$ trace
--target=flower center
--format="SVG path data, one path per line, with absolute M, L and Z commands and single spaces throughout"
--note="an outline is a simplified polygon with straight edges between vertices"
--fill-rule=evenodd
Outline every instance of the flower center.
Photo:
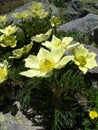
M 12 29 L 8 29 L 8 34 L 11 33 L 12 33 Z
M 55 64 L 54 60 L 52 58 L 50 59 L 42 58 L 44 59 L 40 60 L 40 67 L 41 71 L 47 72 L 52 70 L 54 68 Z
M 82 67 L 83 66 L 86 64 L 86 60 L 84 56 L 79 56 L 77 59 Z
M 60 47 L 58 46 L 62 45 L 62 42 L 58 42 L 54 43 L 55 48 L 56 47 Z

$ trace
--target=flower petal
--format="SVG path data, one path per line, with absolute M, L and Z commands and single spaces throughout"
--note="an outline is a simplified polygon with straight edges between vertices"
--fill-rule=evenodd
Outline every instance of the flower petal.
M 48 58 L 50 56 L 50 52 L 47 50 L 43 48 L 42 47 L 39 51 L 38 55 L 37 56 L 39 60 L 44 58 Z
M 53 44 L 57 42 L 61 42 L 61 40 L 54 35 L 53 34 L 52 41 Z
M 67 63 L 73 59 L 73 56 L 64 56 L 56 66 L 55 68 L 58 69 L 63 68 Z
M 42 44 L 42 45 L 50 49 L 53 49 L 53 44 L 51 42 L 47 41 L 43 43 Z
M 29 55 L 28 58 L 27 58 L 23 61 L 25 61 L 25 67 L 32 68 L 39 68 L 39 62 L 37 57 L 33 55 Z
M 96 56 L 96 54 L 92 52 L 93 53 L 88 53 L 87 60 L 86 68 L 87 66 L 90 70 L 91 69 L 95 67 L 98 66 L 98 65 L 95 58 Z
M 61 59 L 64 54 L 65 50 L 63 47 L 62 47 L 55 49 L 51 51 L 51 55 L 55 61 L 56 63 Z
M 88 68 L 79 66 L 78 65 L 79 69 L 84 73 L 82 74 L 86 74 L 88 70 Z
M 86 57 L 88 53 L 88 50 L 86 48 L 85 49 L 83 45 L 81 45 L 79 46 L 73 50 L 73 55 L 76 57 L 78 57 L 82 55 L 82 56 Z
M 80 44 L 80 43 L 77 42 L 77 43 L 69 45 L 68 47 L 67 45 L 67 50 L 71 50 L 72 49 L 76 46 Z
M 29 69 L 29 70 L 21 72 L 20 71 L 20 75 L 27 76 L 25 77 L 30 77 L 31 78 L 36 76 L 39 75 L 40 71 L 35 69 Z
M 66 37 L 64 38 L 63 38 L 62 42 L 65 43 L 66 46 L 70 44 L 73 40 L 73 38 L 71 37 Z

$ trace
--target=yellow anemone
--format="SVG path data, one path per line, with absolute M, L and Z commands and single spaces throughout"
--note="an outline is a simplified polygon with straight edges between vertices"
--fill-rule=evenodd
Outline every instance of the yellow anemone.
M 60 69 L 66 65 L 71 59 L 72 61 L 73 56 L 63 56 L 64 54 L 64 49 L 62 48 L 56 49 L 51 51 L 51 52 L 43 48 L 42 48 L 38 51 L 40 52 L 36 55 L 38 56 L 30 55 L 29 56 L 29 57 L 25 59 L 25 67 L 30 68 L 29 70 L 22 72 L 20 74 L 28 77 L 32 77 L 31 78 L 36 76 L 37 77 L 47 77 L 51 76 L 53 69 Z
M 55 49 L 56 49 L 62 46 L 65 50 L 69 50 L 73 48 L 75 46 L 79 44 L 79 43 L 72 44 L 70 43 L 74 40 L 73 39 L 72 37 L 64 37 L 62 40 L 58 38 L 54 35 L 53 36 L 51 42 L 49 41 L 47 41 L 44 43 L 41 44 L 43 45 L 49 49 L 52 49 L 50 50 Z M 71 44 L 71 45 L 70 46 L 70 44 Z
M 56 27 L 60 25 L 61 23 L 60 17 L 56 16 L 53 15 L 50 20 L 50 22 L 52 27 Z
M 38 42 L 46 41 L 50 36 L 52 31 L 52 29 L 49 29 L 46 33 L 37 35 L 32 37 L 32 40 Z
M 8 47 L 9 46 L 13 48 L 15 47 L 17 42 L 16 37 L 16 36 L 11 35 L 7 36 L 5 35 L 1 35 L 0 42 L 0 46 L 4 47 Z
M 33 43 L 31 42 L 30 44 L 26 45 L 25 45 L 21 48 L 17 49 L 13 51 L 12 50 L 13 56 L 9 57 L 10 58 L 14 58 L 18 59 L 22 57 L 22 55 L 27 54 L 30 50 L 32 47 Z
M 29 11 L 24 11 L 20 13 L 16 12 L 18 13 L 13 13 L 12 16 L 19 19 L 26 19 L 29 15 Z
M 97 63 L 95 59 L 96 55 L 94 52 L 88 52 L 88 50 L 82 45 L 81 45 L 76 48 L 74 48 L 72 54 L 73 52 L 74 60 L 75 64 L 78 66 L 81 71 L 83 71 L 84 74 L 86 74 L 89 68 L 90 69 L 91 69 L 97 66 Z
M 41 19 L 42 19 L 48 16 L 49 13 L 46 11 L 45 11 L 41 2 L 33 2 L 31 6 L 29 7 L 30 11 L 29 15 L 35 18 L 36 17 L 40 18 Z
M 14 25 L 15 26 L 8 25 L 10 26 L 5 27 L 4 29 L 0 29 L 0 32 L 7 36 L 8 36 L 16 32 L 18 28 Z

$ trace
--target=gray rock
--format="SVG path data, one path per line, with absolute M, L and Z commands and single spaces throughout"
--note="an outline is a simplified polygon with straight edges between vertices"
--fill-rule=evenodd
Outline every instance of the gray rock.
M 98 15 L 96 15 L 91 13 L 86 16 L 85 17 L 74 20 L 71 21 L 67 23 L 60 26 L 59 27 L 57 30 L 63 32 L 65 32 L 69 30 L 73 30 L 74 28 L 74 30 L 78 30 L 82 32 L 84 32 L 88 31 L 88 28 L 92 28 L 91 29 L 95 28 L 95 26 L 98 26 Z
M 30 121 L 23 115 L 21 111 L 18 111 L 16 115 L 14 116 L 11 115 L 11 113 L 3 114 L 4 113 L 0 112 L 0 130 L 38 130 L 38 129 L 42 130 L 44 128 L 40 127 L 33 126 L 32 122 Z
M 65 18 L 68 14 L 69 18 L 74 19 L 81 18 L 85 16 L 90 13 L 98 14 L 98 0 L 93 0 L 95 1 L 89 0 L 73 0 L 70 2 L 69 3 L 67 7 L 64 12 Z

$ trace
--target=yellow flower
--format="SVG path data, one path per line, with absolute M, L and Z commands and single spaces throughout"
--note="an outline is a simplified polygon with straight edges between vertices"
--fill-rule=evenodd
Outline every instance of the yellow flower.
M 29 8 L 33 11 L 38 11 L 43 9 L 43 6 L 41 2 L 32 2 L 32 4 Z
M 29 7 L 30 11 L 29 15 L 35 18 L 36 17 L 40 18 L 41 19 L 42 19 L 48 16 L 49 13 L 46 11 L 45 11 L 41 2 L 34 2 L 33 1 L 32 6 Z
M 24 11 L 20 13 L 16 12 L 18 13 L 13 13 L 12 16 L 19 19 L 25 19 L 29 16 L 29 12 L 28 11 Z
M 96 55 L 94 52 L 87 52 L 89 51 L 85 48 L 83 47 L 85 46 L 81 45 L 76 48 L 72 50 L 74 51 L 72 52 L 74 56 L 74 61 L 77 66 L 78 66 L 81 71 L 83 71 L 84 74 L 86 74 L 89 68 L 90 69 L 91 69 L 97 66 L 97 63 L 95 59 Z
M 50 49 L 56 49 L 62 46 L 64 48 L 66 49 L 64 50 L 69 50 L 73 48 L 75 46 L 79 44 L 80 43 L 74 43 L 76 44 L 69 45 L 73 40 L 73 38 L 71 37 L 65 37 L 61 40 L 54 35 L 53 35 L 51 43 L 50 41 L 47 41 L 44 43 L 41 44 Z
M 21 48 L 17 49 L 13 51 L 12 50 L 13 56 L 9 57 L 10 58 L 14 58 L 18 59 L 22 57 L 24 55 L 22 54 L 27 54 L 30 50 L 32 47 L 33 43 L 31 42 L 30 44 L 26 45 L 25 45 Z
M 0 42 L 0 46 L 4 47 L 8 47 L 9 46 L 13 48 L 16 46 L 17 41 L 16 40 L 16 36 L 11 35 L 9 36 L 1 35 Z
M 46 33 L 37 35 L 32 37 L 32 40 L 38 42 L 46 41 L 50 36 L 52 31 L 52 29 L 49 29 Z
M 61 23 L 60 17 L 56 16 L 52 16 L 50 20 L 51 25 L 52 27 L 56 27 L 60 25 Z
M 98 117 L 98 113 L 95 111 L 89 111 L 89 116 L 92 120 L 93 119 Z
M 1 83 L 6 79 L 8 72 L 8 63 L 5 59 L 4 63 L 0 63 L 0 83 Z
M 0 15 L 0 22 L 5 23 L 7 20 L 7 16 L 5 15 Z
M 62 48 L 56 49 L 51 51 L 51 52 L 43 48 L 42 48 L 38 51 L 40 52 L 36 55 L 38 56 L 30 55 L 29 56 L 29 57 L 25 59 L 25 67 L 30 68 L 29 70 L 22 72 L 20 74 L 28 77 L 32 77 L 31 78 L 36 76 L 37 77 L 47 77 L 51 76 L 53 69 L 60 69 L 66 65 L 71 59 L 72 61 L 73 56 L 63 56 L 64 54 L 64 49 Z
M 5 29 L 0 29 L 0 32 L 7 36 L 8 36 L 16 32 L 18 28 L 14 25 L 15 26 L 8 25 L 10 26 L 3 28 Z

